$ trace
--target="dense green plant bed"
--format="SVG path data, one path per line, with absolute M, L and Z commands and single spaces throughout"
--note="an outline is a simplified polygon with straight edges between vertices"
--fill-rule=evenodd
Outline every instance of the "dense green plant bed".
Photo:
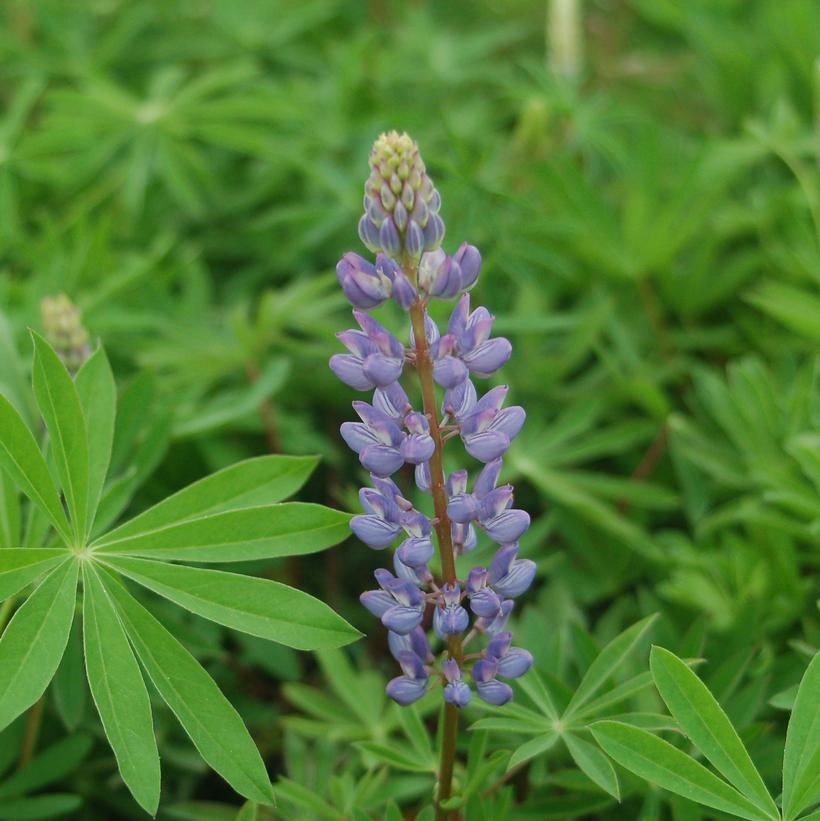
M 434 3 L 256 0 L 7 0 L 0 16 L 0 821 L 48 818 L 337 821 L 616 819 L 820 819 L 820 5 L 814 0 L 512 0 Z

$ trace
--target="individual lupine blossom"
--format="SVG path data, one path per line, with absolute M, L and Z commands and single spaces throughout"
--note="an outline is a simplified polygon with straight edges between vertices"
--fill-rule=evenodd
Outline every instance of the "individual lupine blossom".
M 76 372 L 91 355 L 91 347 L 88 332 L 82 322 L 81 312 L 63 292 L 55 296 L 47 296 L 43 298 L 40 305 L 43 328 L 47 339 L 69 371 Z
M 519 558 L 519 540 L 530 526 L 529 514 L 514 507 L 513 487 L 499 483 L 504 456 L 525 422 L 525 411 L 519 406 L 503 407 L 509 389 L 504 385 L 492 387 L 479 398 L 473 380 L 491 378 L 508 360 L 512 350 L 509 340 L 491 335 L 494 318 L 484 306 L 472 309 L 468 290 L 477 283 L 482 259 L 477 248 L 464 242 L 451 257 L 440 247 L 444 236 L 440 198 L 427 173 L 414 141 L 393 131 L 377 139 L 370 157 L 371 173 L 365 187 L 365 213 L 359 224 L 360 236 L 375 260 L 348 251 L 337 265 L 337 277 L 359 327 L 337 334 L 347 351 L 331 357 L 330 367 L 345 384 L 358 391 L 372 391 L 372 400 L 352 402 L 360 421 L 344 422 L 340 433 L 370 475 L 371 485 L 358 492 L 363 514 L 352 517 L 351 528 L 358 538 L 377 552 L 393 547 L 392 568 L 375 570 L 376 588 L 362 593 L 361 603 L 388 628 L 388 644 L 402 672 L 385 687 L 389 696 L 402 705 L 412 704 L 427 692 L 432 682 L 440 681 L 445 701 L 460 708 L 470 703 L 473 691 L 489 704 L 502 705 L 514 694 L 506 681 L 525 674 L 534 661 L 528 650 L 514 647 L 507 626 L 517 598 L 531 586 L 537 570 L 533 561 Z M 429 566 L 436 553 L 432 530 L 442 524 L 417 509 L 393 477 L 406 466 L 413 466 L 417 489 L 431 492 L 430 462 L 436 446 L 428 416 L 416 408 L 399 380 L 415 366 L 418 354 L 412 329 L 407 333 L 406 344 L 367 313 L 392 299 L 405 311 L 424 309 L 424 327 L 436 383 L 444 389 L 438 430 L 446 441 L 458 435 L 467 453 L 483 464 L 471 487 L 467 470 L 454 470 L 446 479 L 447 513 L 455 558 L 474 550 L 479 532 L 499 546 L 488 568 L 474 567 L 458 580 L 438 581 Z M 426 310 L 431 300 L 457 298 L 443 335 Z M 471 648 L 464 659 L 434 654 L 431 640 L 447 649 L 460 636 L 463 646 L 486 636 L 486 648 Z

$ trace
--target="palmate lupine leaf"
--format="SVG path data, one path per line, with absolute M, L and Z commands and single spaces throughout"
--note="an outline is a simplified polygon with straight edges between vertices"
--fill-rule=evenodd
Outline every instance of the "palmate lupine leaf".
M 787 732 L 783 769 L 783 817 L 790 821 L 817 800 L 820 794 L 820 653 L 817 653 L 810 663 L 799 686 Z
M 65 367 L 49 344 L 36 333 L 32 333 L 35 350 L 32 381 L 37 402 L 49 432 L 51 447 L 71 518 L 77 544 L 84 541 L 88 516 L 89 476 L 89 458 L 86 422 L 75 385 Z
M 102 584 L 114 602 L 120 619 L 141 662 L 157 690 L 176 716 L 206 762 L 224 777 L 238 793 L 252 800 L 267 804 L 272 801 L 271 787 L 263 762 L 241 718 L 199 662 L 142 606 L 113 579 L 107 577 Z
M 69 527 L 56 489 L 53 484 L 47 464 L 32 434 L 18 413 L 5 396 L 0 395 L 0 465 L 26 496 L 40 508 L 63 539 L 69 541 Z
M 53 677 L 63 655 L 74 616 L 78 574 L 78 562 L 68 560 L 55 569 L 16 612 L 0 638 L 0 729 L 4 729 L 12 721 L 40 698 Z
M 114 557 L 100 560 L 118 572 L 194 613 L 231 628 L 299 649 L 319 649 L 347 645 L 360 634 L 323 602 L 305 593 L 278 582 L 226 572 L 125 557 Z
M 709 690 L 684 662 L 663 648 L 653 647 L 650 657 L 650 665 L 655 684 L 670 712 L 677 721 L 681 729 L 702 752 L 711 763 L 744 795 L 754 801 L 771 819 L 780 817 L 777 808 L 729 719 Z
M 0 553 L 0 598 L 9 599 L 33 584 L 40 584 L 15 613 L 0 639 L 0 731 L 41 697 L 59 667 L 72 627 L 80 568 L 83 576 L 83 628 L 86 671 L 96 707 L 125 783 L 146 812 L 155 813 L 159 802 L 160 770 L 149 700 L 137 658 L 208 764 L 242 795 L 258 803 L 270 803 L 273 795 L 265 767 L 242 720 L 198 661 L 125 589 L 120 574 L 215 622 L 302 649 L 337 647 L 354 640 L 360 634 L 325 604 L 302 592 L 274 581 L 129 557 L 126 553 L 146 551 L 153 559 L 173 556 L 225 562 L 313 552 L 347 537 L 349 515 L 313 504 L 277 503 L 300 487 L 317 462 L 313 457 L 264 457 L 245 461 L 194 484 L 89 545 L 88 538 L 100 510 L 105 524 L 128 500 L 135 467 L 117 456 L 116 470 L 125 478 L 125 496 L 117 490 L 117 480 L 106 482 L 113 451 L 128 452 L 136 438 L 138 413 L 118 429 L 115 424 L 115 386 L 105 354 L 100 348 L 83 365 L 74 381 L 45 339 L 35 336 L 34 390 L 47 425 L 49 447 L 72 520 L 66 518 L 52 474 L 31 432 L 10 402 L 0 395 L 0 464 L 4 478 L 16 484 L 51 522 L 64 546 L 55 548 L 4 546 Z M 19 513 L 7 506 L 3 543 L 19 532 Z M 2 812 L 40 812 L 30 801 L 57 799 L 61 796 L 42 796 Z M 37 531 L 35 545 L 47 536 L 47 525 Z
M 349 535 L 348 514 L 314 504 L 294 502 L 227 511 L 171 523 L 147 532 L 117 539 L 100 538 L 90 546 L 101 554 L 128 554 L 153 558 L 209 562 L 235 562 L 311 553 L 337 543 Z
M 114 540 L 148 532 L 170 524 L 229 510 L 273 504 L 291 495 L 299 489 L 316 466 L 318 458 L 310 456 L 281 456 L 277 455 L 251 458 L 225 468 L 191 484 L 106 534 L 105 540 Z
M 639 776 L 669 791 L 705 805 L 753 821 L 768 821 L 769 815 L 727 783 L 716 776 L 705 767 L 667 742 L 644 730 L 614 721 L 600 721 L 591 726 L 593 736 L 603 750 L 620 765 Z
M 0 553 L 0 602 L 14 595 L 52 569 L 67 558 L 65 549 L 11 548 L 5 548 Z
M 160 796 L 160 764 L 153 728 L 150 701 L 140 670 L 114 606 L 91 563 L 86 563 L 83 572 L 84 601 L 83 608 L 84 644 L 87 675 L 92 695 L 124 781 L 140 805 L 151 814 L 155 816 Z
M 88 526 L 86 536 L 90 535 L 111 458 L 116 410 L 116 386 L 107 358 L 102 349 L 98 349 L 82 366 L 78 372 L 75 381 L 76 388 L 89 433 L 88 442 L 89 481 L 88 498 Z

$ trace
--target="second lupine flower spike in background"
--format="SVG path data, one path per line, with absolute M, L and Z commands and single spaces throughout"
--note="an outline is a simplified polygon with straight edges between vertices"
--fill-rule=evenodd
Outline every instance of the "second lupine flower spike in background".
M 329 365 L 341 380 L 357 391 L 373 391 L 372 404 L 357 400 L 352 405 L 361 422 L 344 422 L 340 433 L 371 475 L 372 486 L 359 491 L 363 512 L 350 523 L 355 535 L 376 551 L 394 546 L 393 572 L 381 568 L 374 573 L 379 588 L 362 593 L 361 603 L 389 629 L 389 646 L 403 673 L 386 684 L 387 695 L 404 706 L 424 696 L 433 680 L 441 683 L 445 702 L 460 708 L 470 703 L 473 689 L 482 700 L 494 705 L 506 704 L 514 692 L 503 680 L 523 676 L 534 662 L 528 650 L 512 647 L 512 635 L 506 628 L 515 601 L 531 585 L 537 569 L 532 561 L 518 558 L 519 540 L 530 526 L 529 514 L 513 507 L 513 486 L 498 483 L 503 467 L 502 457 L 525 422 L 525 411 L 519 406 L 503 407 L 509 388 L 497 385 L 479 398 L 471 379 L 491 377 L 509 360 L 513 348 L 507 339 L 490 337 L 494 318 L 484 306 L 471 310 L 471 297 L 465 291 L 475 285 L 482 263 L 478 249 L 464 242 L 451 257 L 441 247 L 445 229 L 439 213 L 441 201 L 412 138 L 392 131 L 378 138 L 370 155 L 371 172 L 365 187 L 365 213 L 359 224 L 360 238 L 376 258 L 372 261 L 349 251 L 337 265 L 337 277 L 360 328 L 337 334 L 348 353 L 333 356 Z M 405 465 L 413 465 L 419 490 L 433 492 L 433 464 L 440 475 L 441 455 L 435 448 L 458 434 L 468 455 L 483 463 L 470 492 L 468 470 L 457 470 L 437 485 L 439 495 L 447 491 L 436 519 L 418 511 L 391 477 Z M 489 567 L 464 568 L 464 576 L 437 579 L 429 566 L 435 555 L 433 528 L 450 535 L 452 545 L 438 544 L 443 566 L 453 563 L 440 551 L 452 549 L 454 559 L 476 547 L 476 529 L 500 546 Z M 433 379 L 446 391 L 441 401 L 442 429 L 432 417 L 427 393 L 424 413 L 414 409 L 409 394 L 399 381 L 421 356 L 429 356 Z M 392 298 L 424 328 L 425 340 L 416 340 L 411 326 L 407 346 L 367 313 Z M 459 297 L 443 335 L 426 310 L 431 300 Z M 464 654 L 465 645 L 485 634 L 487 645 Z M 437 659 L 424 624 L 432 624 L 432 637 L 443 644 Z

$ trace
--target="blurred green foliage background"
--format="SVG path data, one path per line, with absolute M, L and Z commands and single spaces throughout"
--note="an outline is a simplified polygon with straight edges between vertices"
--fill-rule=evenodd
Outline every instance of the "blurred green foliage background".
M 514 357 L 503 375 L 529 419 L 508 460 L 507 473 L 535 520 L 521 553 L 538 560 L 541 574 L 517 620 L 544 676 L 571 687 L 598 645 L 646 613 L 662 613 L 656 634 L 677 652 L 708 659 L 700 672 L 722 697 L 768 777 L 775 779 L 790 691 L 820 641 L 820 394 L 817 386 L 820 327 L 820 7 L 816 0 L 514 0 L 431 2 L 315 0 L 5 0 L 0 7 L 0 380 L 12 392 L 31 359 L 25 327 L 39 327 L 42 297 L 64 292 L 80 307 L 91 336 L 106 346 L 121 388 L 154 422 L 134 438 L 139 476 L 131 476 L 132 511 L 235 459 L 271 450 L 323 455 L 305 497 L 353 510 L 362 471 L 336 435 L 354 397 L 325 367 L 350 316 L 332 271 L 344 250 L 361 250 L 356 234 L 369 145 L 385 129 L 408 130 L 417 140 L 442 197 L 450 252 L 465 238 L 481 248 L 485 266 L 474 298 L 497 314 L 497 331 L 513 339 Z M 273 772 L 290 775 L 276 818 L 348 817 L 345 778 L 364 769 L 344 741 L 390 734 L 396 725 L 379 700 L 370 728 L 337 701 L 338 726 L 319 720 L 307 694 L 323 684 L 341 660 L 314 660 L 250 639 L 226 641 L 222 631 L 168 612 L 168 619 L 213 671 L 250 724 Z M 378 558 L 353 539 L 328 553 L 271 569 L 322 595 L 370 637 L 349 650 L 357 670 L 390 670 L 381 631 L 356 600 Z M 638 786 L 621 808 L 589 782 L 555 779 L 568 760 L 559 749 L 531 766 L 529 786 L 548 803 L 557 790 L 575 805 L 542 805 L 521 818 L 635 817 L 661 800 Z M 164 803 L 234 799 L 206 772 L 163 714 Z M 82 818 L 139 817 L 101 744 L 91 759 L 62 777 L 87 801 Z M 44 743 L 77 731 L 99 735 L 91 709 L 66 710 L 57 698 Z M 420 776 L 405 776 L 351 804 L 376 818 L 385 798 L 417 796 Z M 298 803 L 299 789 L 310 789 L 338 813 L 329 816 Z M 203 805 L 178 803 L 175 817 L 205 818 Z M 378 695 L 384 673 L 364 672 L 359 685 Z M 3 734 L 3 747 L 14 749 L 14 727 Z

